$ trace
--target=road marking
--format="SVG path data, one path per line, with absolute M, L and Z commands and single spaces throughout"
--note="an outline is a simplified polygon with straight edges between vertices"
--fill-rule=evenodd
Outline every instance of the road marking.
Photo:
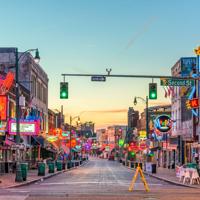
M 24 190 L 20 190 L 16 188 L 12 188 L 14 189 L 6 189 L 6 191 L 13 192 L 27 193 L 30 191 Z
M 24 196 L 19 195 L 21 196 L 17 195 L 13 196 L 7 195 L 0 195 L 0 200 L 6 200 L 4 199 L 15 200 L 24 200 L 28 198 L 28 195 Z
M 115 184 L 116 186 L 116 182 L 115 181 L 111 182 L 105 182 L 91 181 L 92 182 L 86 181 L 88 182 L 59 182 L 55 183 L 57 182 L 47 183 L 40 183 L 40 185 L 70 185 L 75 184 L 73 185 L 80 184 L 106 184 L 104 185 L 109 184 Z M 130 181 L 126 181 L 128 182 L 120 182 L 119 186 L 120 185 L 129 185 L 130 183 Z M 153 184 L 148 184 L 151 185 L 158 186 L 162 186 L 162 184 L 157 184 L 151 183 Z M 136 183 L 136 185 L 142 185 L 142 183 Z

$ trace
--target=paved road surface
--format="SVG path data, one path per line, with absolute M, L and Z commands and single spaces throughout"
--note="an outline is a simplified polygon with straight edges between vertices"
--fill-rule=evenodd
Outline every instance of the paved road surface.
M 67 172 L 53 177 L 44 181 L 38 182 L 30 185 L 17 188 L 9 189 L 0 191 L 0 199 L 8 199 L 8 195 L 13 198 L 13 200 L 23 199 L 30 200 L 49 200 L 78 199 L 82 200 L 89 199 L 110 199 L 108 200 L 117 199 L 123 200 L 128 199 L 135 199 L 133 200 L 142 199 L 150 200 L 163 199 L 178 200 L 180 196 L 181 200 L 185 199 L 189 199 L 193 200 L 200 199 L 200 191 L 197 189 L 192 189 L 184 187 L 173 185 L 163 181 L 161 181 L 151 177 L 146 177 L 148 183 L 150 188 L 150 193 L 145 192 L 142 182 L 138 179 L 135 185 L 135 190 L 132 192 L 128 192 L 128 188 L 130 184 L 131 180 L 133 176 L 133 171 L 121 166 L 119 162 L 91 158 L 90 162 L 89 162 L 84 166 Z

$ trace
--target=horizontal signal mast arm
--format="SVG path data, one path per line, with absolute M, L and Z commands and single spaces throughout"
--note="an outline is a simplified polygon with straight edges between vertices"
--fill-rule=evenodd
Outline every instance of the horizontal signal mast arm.
M 77 76 L 81 77 L 79 76 L 86 77 L 99 76 L 108 77 L 129 78 L 149 78 L 153 79 L 151 78 L 160 79 L 175 79 L 192 80 L 200 80 L 200 77 L 178 77 L 172 76 L 156 75 L 129 75 L 115 74 L 117 75 L 111 74 L 60 74 L 65 77 L 66 76 Z

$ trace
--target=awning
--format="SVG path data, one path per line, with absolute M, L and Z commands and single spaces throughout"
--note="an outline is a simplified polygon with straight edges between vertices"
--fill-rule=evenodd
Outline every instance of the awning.
M 80 151 L 78 149 L 74 148 L 72 148 L 72 152 L 74 152 L 78 153 Z
M 149 149 L 152 151 L 162 150 L 161 149 L 161 147 L 154 147 Z
M 98 150 L 100 151 L 104 151 L 105 149 L 105 147 L 103 147 Z
M 7 137 L 4 142 L 4 144 L 10 146 L 15 145 L 17 144 L 13 141 L 11 139 L 10 141 Z
M 32 145 L 41 145 L 43 148 L 44 144 L 44 138 L 41 136 L 32 136 L 32 142 L 31 140 Z

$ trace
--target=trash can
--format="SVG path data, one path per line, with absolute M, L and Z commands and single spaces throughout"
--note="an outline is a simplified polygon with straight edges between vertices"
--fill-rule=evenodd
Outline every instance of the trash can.
M 49 168 L 49 173 L 54 173 L 55 167 L 55 166 L 54 162 L 49 162 L 48 166 Z
M 62 171 L 62 161 L 57 161 L 57 171 Z
M 152 164 L 152 173 L 156 173 L 156 164 Z
M 45 176 L 45 163 L 41 162 L 39 162 L 38 165 L 38 176 Z
M 71 168 L 71 164 L 69 160 L 67 163 L 67 169 L 70 169 Z
M 21 164 L 21 168 L 23 181 L 26 181 L 27 179 L 28 165 L 28 163 L 21 163 L 20 166 Z
M 66 163 L 64 161 L 62 164 L 62 169 L 65 170 L 66 168 Z
M 134 168 L 134 162 L 131 162 L 131 168 Z

